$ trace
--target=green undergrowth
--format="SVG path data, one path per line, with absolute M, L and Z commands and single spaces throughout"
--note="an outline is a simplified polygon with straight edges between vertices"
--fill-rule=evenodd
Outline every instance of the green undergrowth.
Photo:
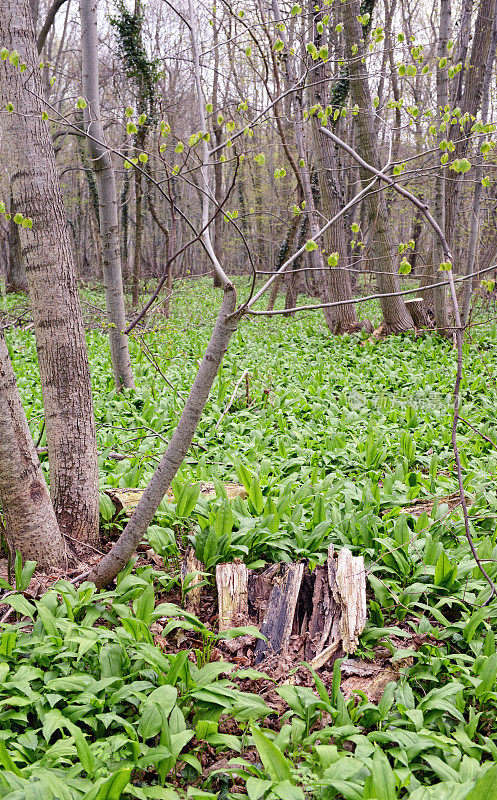
M 396 659 L 414 658 L 413 666 L 387 685 L 380 701 L 372 704 L 361 690 L 346 699 L 340 688 L 340 660 L 335 663 L 333 679 L 328 688 L 312 670 L 313 688 L 287 683 L 273 687 L 289 709 L 281 717 L 258 691 L 242 691 L 238 680 L 266 676 L 224 661 L 209 661 L 212 644 L 254 631 L 248 627 L 216 634 L 198 619 L 170 602 L 160 602 L 175 581 L 163 571 L 131 565 L 119 577 L 115 590 L 98 592 L 89 583 L 77 588 L 62 580 L 38 600 L 30 601 L 18 592 L 5 598 L 24 619 L 24 624 L 5 624 L 0 639 L 0 796 L 12 800 L 47 798 L 97 800 L 125 798 L 243 798 L 267 800 L 310 797 L 391 800 L 406 796 L 412 800 L 447 799 L 485 800 L 494 796 L 497 777 L 497 747 L 494 742 L 497 662 L 493 629 L 497 609 L 475 607 L 471 592 L 481 590 L 481 579 L 472 576 L 468 595 L 460 584 L 444 590 L 439 569 L 424 585 L 424 600 L 403 630 L 397 627 L 388 608 L 378 602 L 373 616 L 384 615 L 381 628 L 372 618 L 362 638 L 363 649 L 382 640 Z M 197 646 L 168 652 L 155 645 L 151 629 L 160 622 L 163 640 L 171 643 L 175 633 L 189 631 Z M 390 644 L 391 636 L 407 636 L 411 627 L 427 642 L 418 649 L 401 650 Z
M 174 498 L 163 502 L 148 532 L 148 543 L 163 561 L 163 569 L 129 565 L 111 592 L 61 582 L 35 602 L 24 597 L 21 574 L 6 601 L 29 625 L 9 618 L 0 637 L 0 796 L 15 800 L 151 798 L 201 798 L 393 800 L 487 800 L 497 796 L 496 654 L 497 606 L 469 549 L 460 510 L 451 440 L 452 400 L 456 356 L 451 342 L 437 337 L 391 337 L 379 342 L 361 336 L 329 337 L 319 314 L 298 317 L 245 320 L 232 340 L 185 464 L 173 484 Z M 240 558 L 254 569 L 270 562 L 306 559 L 311 569 L 324 561 L 330 543 L 364 556 L 368 573 L 368 620 L 356 657 L 372 661 L 379 646 L 390 653 L 395 677 L 376 704 L 360 690 L 347 699 L 340 689 L 340 662 L 330 682 L 310 674 L 310 686 L 283 684 L 273 687 L 286 705 L 282 719 L 260 692 L 257 673 L 210 659 L 219 637 L 207 625 L 167 600 L 179 596 L 178 563 L 187 544 L 192 544 L 211 582 L 215 564 Z M 138 390 L 118 394 L 113 390 L 106 333 L 96 326 L 87 331 L 98 430 L 102 528 L 112 534 L 122 524 L 106 491 L 145 486 L 175 426 L 210 333 L 219 297 L 206 283 L 187 282 L 176 288 L 172 317 L 166 324 L 157 314 L 150 329 L 131 337 L 131 350 Z M 461 417 L 458 434 L 471 534 L 489 575 L 497 580 L 495 467 L 497 435 L 495 416 L 496 328 L 489 324 L 474 328 L 464 353 Z M 16 328 L 8 332 L 9 345 L 33 435 L 38 438 L 43 419 L 32 332 Z M 241 482 L 247 495 L 227 501 L 224 481 Z M 215 496 L 207 500 L 199 493 L 203 480 L 215 483 Z M 101 293 L 85 288 L 82 298 L 102 307 Z M 226 414 L 236 382 L 248 370 Z M 250 691 L 241 690 L 240 679 L 255 681 Z M 363 314 L 374 319 L 378 309 L 371 304 Z M 108 454 L 118 451 L 127 457 L 118 462 Z M 147 357 L 150 353 L 173 389 Z M 163 650 L 154 643 L 159 629 Z

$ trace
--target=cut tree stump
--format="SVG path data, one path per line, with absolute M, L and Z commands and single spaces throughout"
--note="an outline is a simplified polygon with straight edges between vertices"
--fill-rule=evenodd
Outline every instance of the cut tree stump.
M 232 628 L 247 625 L 249 621 L 248 608 L 248 578 L 249 572 L 245 564 L 236 559 L 233 563 L 219 564 L 216 568 L 216 581 L 218 596 L 219 618 L 219 631 L 226 630 Z
M 425 302 L 423 297 L 416 297 L 404 301 L 407 308 L 412 318 L 416 328 L 427 328 L 428 323 L 425 306 Z
M 200 610 L 201 590 L 201 584 L 204 576 L 200 574 L 190 582 L 186 588 L 185 602 L 186 610 L 191 613 L 198 615 Z M 204 565 L 196 557 L 194 549 L 190 547 L 187 551 L 182 562 L 180 571 L 182 587 L 188 574 L 197 573 L 204 573 Z
M 270 656 L 288 657 L 290 638 L 301 640 L 303 655 L 315 670 L 321 668 L 338 652 L 354 653 L 358 645 L 358 638 L 364 627 L 366 619 L 366 585 L 364 561 L 362 557 L 354 557 L 349 549 L 343 547 L 337 554 L 330 545 L 325 565 L 317 567 L 311 572 L 304 563 L 273 565 L 262 573 L 248 573 L 248 608 L 251 616 L 268 641 L 258 640 L 255 651 L 255 664 L 259 664 Z M 235 580 L 228 571 L 230 590 L 229 601 L 230 607 L 237 607 L 237 599 L 233 594 Z M 245 593 L 240 602 L 245 610 Z M 224 607 L 219 616 L 226 614 Z

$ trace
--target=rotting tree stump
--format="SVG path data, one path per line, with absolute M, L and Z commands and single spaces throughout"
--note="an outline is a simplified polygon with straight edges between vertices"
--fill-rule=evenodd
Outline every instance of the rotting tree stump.
M 232 628 L 247 625 L 249 621 L 248 614 L 248 582 L 249 572 L 245 564 L 239 560 L 235 560 L 232 564 L 220 564 L 216 569 L 216 581 L 218 594 L 219 616 L 219 631 L 226 630 Z
M 182 586 L 185 592 L 185 606 L 187 611 L 198 616 L 200 610 L 201 590 L 201 585 L 203 581 L 203 577 L 204 565 L 196 557 L 194 549 L 190 547 L 187 551 L 181 565 L 180 574 Z M 195 575 L 195 573 L 200 573 L 188 581 L 190 582 L 185 586 L 187 576 Z
M 273 656 L 288 657 L 290 640 L 294 637 L 300 638 L 304 657 L 314 669 L 322 668 L 337 652 L 354 653 L 357 647 L 359 635 L 364 628 L 366 617 L 366 587 L 364 558 L 355 556 L 346 548 L 342 548 L 337 554 L 330 545 L 326 563 L 310 571 L 306 563 L 274 564 L 262 572 L 249 571 L 240 561 L 216 566 L 216 573 L 219 607 L 219 629 L 223 630 L 250 622 L 258 627 L 266 640 L 257 640 L 254 657 L 256 666 Z

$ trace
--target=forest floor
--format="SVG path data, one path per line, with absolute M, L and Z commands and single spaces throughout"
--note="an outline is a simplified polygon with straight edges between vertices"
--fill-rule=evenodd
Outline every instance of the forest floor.
M 104 591 L 33 572 L 33 565 L 0 566 L 4 589 L 0 645 L 0 796 L 15 800 L 116 800 L 120 797 L 276 800 L 331 799 L 487 800 L 497 795 L 497 655 L 495 645 L 497 606 L 465 540 L 451 441 L 452 393 L 457 359 L 451 342 L 433 335 L 392 337 L 378 341 L 366 336 L 330 337 L 318 313 L 295 317 L 245 320 L 233 338 L 187 458 L 137 554 L 112 587 Z M 103 299 L 99 289 L 83 289 L 99 446 L 102 553 L 118 535 L 126 519 L 123 499 L 144 489 L 176 424 L 212 327 L 219 296 L 206 281 L 177 284 L 168 322 L 158 313 L 130 339 L 137 391 L 114 392 L 106 335 L 101 326 Z M 255 665 L 256 627 L 219 633 L 214 573 L 217 564 L 241 560 L 256 573 L 275 563 L 305 563 L 310 574 L 326 562 L 329 545 L 364 557 L 367 573 L 367 621 L 355 654 L 340 651 L 320 669 L 310 670 L 296 632 L 284 657 Z M 497 578 L 496 420 L 497 329 L 483 305 L 465 344 L 461 415 L 458 435 L 472 535 L 490 576 Z M 27 313 L 7 333 L 19 386 L 35 440 L 41 432 L 43 413 L 33 334 Z M 180 566 L 189 548 L 206 568 L 200 604 L 195 614 L 188 611 L 189 591 L 181 585 Z M 22 312 L 24 299 L 8 297 L 13 320 Z M 370 302 L 361 315 L 378 321 L 378 307 Z M 246 369 L 247 373 L 230 405 L 235 385 Z M 241 488 L 227 496 L 226 484 Z

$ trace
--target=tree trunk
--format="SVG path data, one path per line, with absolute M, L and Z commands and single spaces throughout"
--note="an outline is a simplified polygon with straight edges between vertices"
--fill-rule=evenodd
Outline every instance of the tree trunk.
M 7 270 L 6 291 L 15 293 L 18 292 L 23 293 L 27 292 L 27 279 L 22 258 L 21 247 L 18 226 L 12 219 L 9 224 L 9 256 L 7 266 Z
M 331 219 L 342 210 L 342 199 L 338 177 L 338 166 L 334 146 L 327 137 L 319 131 L 319 122 L 317 116 L 313 115 L 311 124 L 314 148 L 315 166 L 318 176 L 322 212 L 327 219 Z M 339 266 L 343 268 L 331 269 L 326 276 L 330 301 L 353 300 L 352 288 L 349 274 L 345 269 L 347 258 L 347 248 L 344 219 L 342 215 L 324 234 L 324 249 L 327 254 L 337 252 L 340 258 Z M 332 332 L 338 334 L 358 327 L 357 307 L 352 303 L 329 309 L 329 318 Z M 326 104 L 322 91 L 326 75 L 326 68 L 321 64 L 313 70 L 309 91 L 311 106 L 320 103 L 323 108 Z M 324 42 L 322 34 L 318 32 L 316 25 L 319 19 L 316 15 L 317 6 L 312 0 L 310 7 L 310 15 L 314 25 L 314 42 L 318 51 Z
M 98 540 L 99 501 L 96 438 L 88 359 L 69 231 L 64 212 L 52 141 L 47 123 L 41 119 L 43 88 L 28 0 L 0 0 L 0 35 L 5 48 L 18 51 L 28 67 L 24 74 L 5 60 L 0 66 L 0 106 L 12 101 L 16 112 L 0 115 L 4 161 L 9 167 L 13 201 L 16 209 L 32 219 L 33 226 L 19 229 L 35 329 L 45 412 L 50 470 L 50 490 L 57 518 L 62 531 L 83 542 L 95 544 Z
M 136 219 L 135 230 L 135 240 L 133 266 L 132 285 L 132 305 L 136 308 L 139 302 L 139 294 L 141 267 L 142 245 L 143 219 L 143 203 L 142 180 L 141 172 L 135 169 L 135 215 Z
M 216 8 L 214 5 L 212 22 L 213 26 L 213 55 L 214 59 L 213 72 L 212 102 L 215 116 L 218 114 L 219 65 L 219 30 L 220 24 L 217 19 L 216 14 Z M 214 199 L 218 207 L 222 203 L 223 168 L 220 159 L 222 151 L 218 150 L 216 154 L 215 161 L 213 168 L 214 178 Z M 213 245 L 216 256 L 220 262 L 222 257 L 221 249 L 221 236 L 223 220 L 223 215 L 219 212 L 214 221 L 214 236 Z M 213 117 L 213 124 L 214 144 L 216 148 L 220 147 L 223 139 L 223 126 L 216 123 Z M 222 283 L 216 271 L 214 269 L 213 284 L 215 288 L 220 288 Z
M 248 607 L 248 581 L 249 573 L 245 564 L 236 559 L 234 563 L 218 564 L 216 568 L 216 585 L 218 594 L 219 626 L 220 631 L 243 626 L 249 624 Z
M 435 185 L 435 216 L 442 230 L 446 235 L 446 214 L 447 168 L 442 167 L 439 175 L 436 176 Z M 438 59 L 444 58 L 447 52 L 447 45 L 451 31 L 451 0 L 440 0 L 440 23 L 438 45 Z M 432 290 L 436 330 L 442 335 L 447 331 L 448 325 L 446 294 L 446 287 L 438 287 Z M 447 104 L 449 88 L 447 70 L 438 67 L 436 78 L 437 102 L 439 116 L 443 118 L 444 110 Z M 436 237 L 433 242 L 433 267 L 432 272 L 433 282 L 437 282 L 438 266 L 443 260 L 443 253 L 438 239 Z M 438 134 L 439 143 L 445 135 L 442 130 Z
M 492 23 L 494 16 L 497 12 L 497 0 L 482 0 L 479 5 L 471 51 L 464 76 L 464 87 L 459 105 L 462 114 L 469 113 L 471 121 L 465 125 L 465 135 L 462 134 L 458 125 L 450 126 L 448 133 L 456 139 L 455 149 L 451 157 L 460 159 L 466 154 L 470 140 L 469 134 L 472 123 L 471 118 L 476 116 L 482 100 L 485 75 L 488 64 L 492 65 L 496 54 L 491 51 L 492 31 Z M 453 179 L 448 183 L 445 200 L 446 214 L 446 227 L 445 234 L 450 246 L 454 250 L 457 220 L 462 185 L 461 174 L 455 173 Z
M 119 237 L 118 212 L 118 203 L 114 172 L 109 152 L 105 148 L 103 127 L 101 121 L 99 87 L 97 14 L 97 0 L 80 0 L 83 92 L 88 103 L 85 113 L 88 137 L 88 145 L 92 158 L 98 186 L 100 226 L 103 272 L 111 356 L 116 387 L 135 388 L 127 336 L 123 333 L 126 326 Z
M 482 133 L 478 139 L 478 153 L 476 158 L 474 182 L 474 191 L 470 225 L 470 232 L 466 262 L 465 274 L 470 274 L 475 271 L 480 229 L 480 209 L 484 193 L 482 182 L 483 174 L 483 157 L 480 149 L 485 137 Z M 487 120 L 489 105 L 491 81 L 494 61 L 497 45 L 497 14 L 493 17 L 491 45 L 484 78 L 481 115 L 483 121 Z M 471 306 L 474 279 L 465 280 L 463 288 L 463 298 L 462 319 L 464 326 L 468 322 Z
M 345 35 L 347 56 L 353 101 L 362 111 L 355 117 L 358 135 L 358 151 L 365 161 L 377 169 L 381 169 L 380 154 L 375 129 L 372 101 L 366 66 L 363 62 L 362 29 L 358 19 L 360 15 L 359 0 L 349 0 L 342 13 Z M 385 294 L 400 291 L 400 284 L 393 256 L 393 247 L 390 233 L 388 212 L 385 197 L 381 191 L 367 194 L 365 201 L 371 238 L 371 253 L 375 264 L 381 264 L 381 272 L 378 276 L 378 285 L 380 292 Z M 385 297 L 380 300 L 387 331 L 395 333 L 412 329 L 413 323 L 402 297 Z M 361 178 L 364 184 L 370 178 L 370 174 L 361 169 Z M 356 53 L 352 53 L 355 45 L 358 49 Z
M 341 211 L 342 203 L 338 184 L 337 165 L 334 145 L 319 131 L 318 120 L 313 116 L 312 126 L 315 145 L 316 164 L 318 171 L 322 210 L 325 217 L 329 220 Z M 353 296 L 350 276 L 345 267 L 347 263 L 347 248 L 343 215 L 339 220 L 324 233 L 324 249 L 327 254 L 337 252 L 339 256 L 338 268 L 330 268 L 328 282 L 330 301 L 337 301 L 352 300 Z M 356 305 L 351 303 L 343 305 L 330 309 L 330 316 L 333 332 L 339 334 L 355 328 L 359 325 Z
M 48 570 L 63 565 L 66 548 L 57 521 L 20 398 L 3 330 L 0 327 L 0 499 L 4 516 L 9 547 L 12 554 L 19 550 L 23 560 L 29 559 L 37 561 L 39 567 Z

